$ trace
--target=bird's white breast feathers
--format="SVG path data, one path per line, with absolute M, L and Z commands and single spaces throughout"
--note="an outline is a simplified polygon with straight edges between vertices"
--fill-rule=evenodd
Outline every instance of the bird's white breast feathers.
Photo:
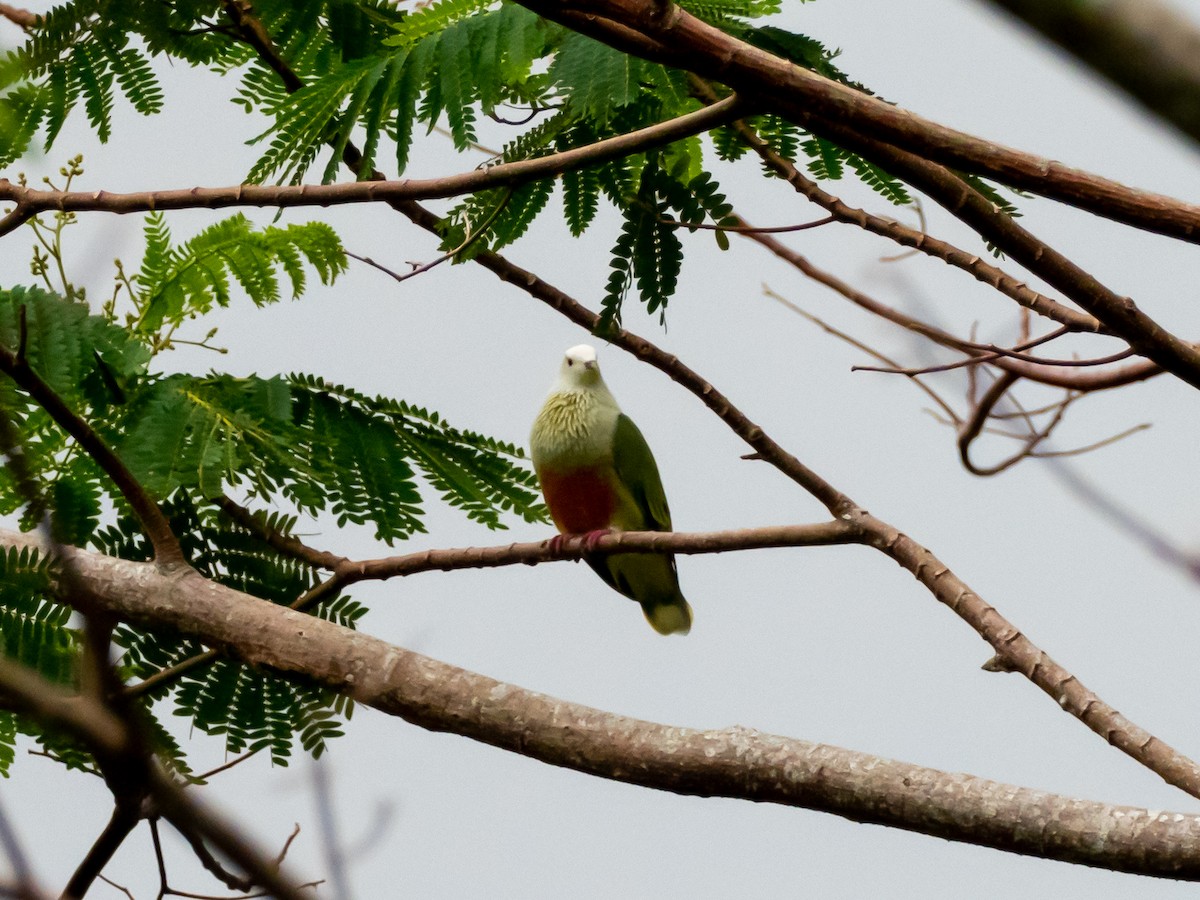
M 600 383 L 587 389 L 555 390 L 547 398 L 534 423 L 530 440 L 531 456 L 536 467 L 574 467 L 591 464 L 611 458 L 613 438 L 620 410 L 610 392 Z

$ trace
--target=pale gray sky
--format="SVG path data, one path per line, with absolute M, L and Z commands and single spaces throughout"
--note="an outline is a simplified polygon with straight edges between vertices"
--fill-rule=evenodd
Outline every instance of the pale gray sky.
M 636 717 L 695 727 L 744 726 L 1091 799 L 1184 811 L 1198 804 L 1109 747 L 1022 678 L 980 672 L 990 649 L 895 565 L 865 548 L 761 551 L 681 559 L 681 583 L 696 612 L 691 636 L 664 640 L 585 567 L 565 564 L 434 575 L 354 589 L 374 606 L 360 627 L 400 645 L 531 689 Z M 745 242 L 722 254 L 705 234 L 685 239 L 689 255 L 665 333 L 630 305 L 625 324 L 671 350 L 713 382 L 787 448 L 865 506 L 931 548 L 986 599 L 1113 706 L 1188 754 L 1199 754 L 1194 636 L 1200 631 L 1200 590 L 1071 497 L 1047 465 L 1029 461 L 997 479 L 978 480 L 959 469 L 950 432 L 921 411 L 928 401 L 901 378 L 848 371 L 868 359 L 761 296 L 764 282 L 810 311 L 890 352 L 918 361 L 925 349 Z M 882 896 L 935 900 L 1029 891 L 1060 898 L 1185 896 L 1184 886 L 1022 858 L 794 809 L 663 794 L 571 773 L 360 709 L 328 757 L 336 815 L 355 897 Z M 522 443 L 565 348 L 586 338 L 563 318 L 475 267 L 445 266 L 400 285 L 360 265 L 332 289 L 314 288 L 303 302 L 259 311 L 244 303 L 219 317 L 226 356 L 181 353 L 167 364 L 266 374 L 301 370 L 440 409 L 453 423 Z M 825 0 L 789 5 L 782 24 L 844 49 L 841 67 L 888 98 L 943 123 L 1147 188 L 1194 199 L 1199 157 L 1163 127 L 982 5 L 961 0 Z M 738 459 L 746 449 L 689 394 L 615 349 L 599 347 L 607 382 L 652 445 L 681 531 L 823 520 L 819 506 L 767 466 Z M 166 68 L 167 114 L 145 121 L 121 112 L 111 145 L 100 148 L 77 119 L 52 159 L 24 166 L 31 173 L 86 153 L 85 189 L 123 190 L 237 183 L 255 156 L 242 142 L 261 129 L 220 96 L 214 77 Z M 1197 394 L 1177 381 L 1163 378 L 1077 404 L 1061 430 L 1060 446 L 1088 442 L 1146 420 L 1155 427 L 1070 465 L 1188 548 L 1197 549 Z M 1131 231 L 1043 201 L 1020 200 L 1026 226 L 1183 335 L 1200 333 L 1193 247 Z M 888 302 L 909 306 L 965 333 L 975 321 L 986 338 L 1010 337 L 1017 317 L 1010 302 L 934 260 L 878 261 L 898 249 L 848 226 L 830 226 L 786 238 L 815 262 Z M 59 888 L 108 818 L 107 794 L 98 781 L 23 755 L 0 793 L 47 887 Z M 272 847 L 302 823 L 290 858 L 303 876 L 326 876 L 308 763 L 279 769 L 257 759 L 220 776 L 204 792 Z M 607 214 L 578 242 L 549 214 L 508 255 L 596 308 L 617 226 Z M 327 212 L 349 249 L 396 266 L 436 256 L 432 241 L 389 210 L 355 207 Z M 136 261 L 140 219 L 88 214 L 74 237 L 76 273 L 89 273 L 92 296 L 106 294 L 113 255 Z M 799 223 L 821 214 L 746 163 L 721 174 L 730 201 L 756 225 Z M 411 542 L 414 549 L 537 539 L 549 530 L 519 523 L 499 536 L 433 504 L 427 534 Z M 146 898 L 158 887 L 147 833 L 139 831 L 105 873 Z M 408 174 L 421 177 L 473 167 L 436 134 L 423 141 Z M 385 554 L 368 534 L 325 526 L 310 541 L 354 556 Z M 19 232 L 0 242 L 9 282 L 26 280 L 29 238 Z M 174 887 L 209 892 L 213 885 L 181 851 L 170 866 Z M 930 232 L 984 253 L 965 231 L 927 204 Z M 830 190 L 873 211 L 893 214 L 866 190 L 849 181 Z M 179 238 L 222 216 L 198 211 L 170 216 Z M 222 760 L 221 739 L 192 736 L 198 765 Z M 285 222 L 327 215 L 297 210 Z

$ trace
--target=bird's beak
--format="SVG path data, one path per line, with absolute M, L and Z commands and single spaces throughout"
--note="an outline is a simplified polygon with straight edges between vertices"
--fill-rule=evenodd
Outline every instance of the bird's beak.
M 597 361 L 588 361 L 584 363 L 584 368 L 588 370 L 597 370 Z

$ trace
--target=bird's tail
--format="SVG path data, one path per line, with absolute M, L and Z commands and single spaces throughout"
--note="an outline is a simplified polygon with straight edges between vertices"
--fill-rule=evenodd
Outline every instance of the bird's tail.
M 689 634 L 692 623 L 692 611 L 690 606 L 680 593 L 674 598 L 665 602 L 647 601 L 641 604 L 647 621 L 659 633 L 665 635 L 676 633 L 683 635 Z

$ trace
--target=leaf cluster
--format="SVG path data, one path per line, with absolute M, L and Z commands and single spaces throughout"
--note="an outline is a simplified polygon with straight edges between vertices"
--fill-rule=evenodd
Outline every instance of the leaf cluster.
M 126 318 L 127 326 L 156 350 L 168 348 L 173 332 L 186 321 L 205 314 L 216 306 L 229 306 L 234 283 L 259 307 L 282 300 L 281 274 L 287 279 L 292 299 L 300 296 L 307 286 L 306 263 L 315 270 L 322 284 L 329 284 L 347 268 L 347 257 L 336 234 L 326 223 L 316 222 L 259 228 L 239 214 L 213 224 L 179 246 L 175 246 L 164 215 L 155 212 L 147 217 L 144 229 L 145 248 L 140 269 L 131 279 L 122 277 L 118 284 L 126 289 L 135 312 Z M 110 316 L 116 306 L 109 304 Z
M 509 0 L 440 0 L 409 10 L 383 0 L 258 0 L 252 12 L 270 43 L 264 55 L 253 28 L 232 14 L 196 0 L 162 3 L 157 0 L 76 0 L 56 9 L 4 66 L 0 87 L 12 88 L 0 102 L 0 159 L 16 158 L 40 127 L 49 148 L 71 108 L 82 104 L 102 140 L 111 132 L 111 111 L 119 90 L 144 114 L 161 108 L 162 92 L 147 58 L 162 55 L 242 76 L 236 102 L 267 115 L 271 125 L 254 139 L 264 147 L 247 180 L 299 182 L 323 156 L 321 179 L 328 182 L 349 162 L 359 178 L 373 177 L 389 142 L 395 172 L 406 171 L 417 129 L 444 126 L 458 152 L 475 148 L 482 127 L 516 134 L 505 142 L 498 159 L 510 161 L 556 153 L 696 110 L 684 73 L 628 55 L 547 21 Z M 697 137 L 665 148 L 509 189 L 480 192 L 453 208 L 446 219 L 443 246 L 458 262 L 517 241 L 549 204 L 556 182 L 562 185 L 562 207 L 570 231 L 578 236 L 595 220 L 603 195 L 621 215 L 602 304 L 606 328 L 619 320 L 622 301 L 633 287 L 647 309 L 662 315 L 678 284 L 684 244 L 661 219 L 682 213 L 676 202 L 692 190 L 692 181 L 706 172 L 705 187 L 716 183 Z M 683 8 L 741 40 L 865 92 L 835 64 L 838 53 L 810 37 L 768 23 L 782 7 L 780 0 L 683 0 Z M 751 121 L 757 131 L 783 159 L 804 161 L 816 179 L 839 179 L 848 170 L 894 204 L 910 202 L 905 186 L 880 168 L 778 116 L 762 114 Z M 748 150 L 735 130 L 722 128 L 711 134 L 717 159 L 735 160 Z M 147 309 L 147 325 L 175 300 L 168 292 Z M 281 81 L 275 60 L 283 61 L 292 75 Z
M 307 752 L 319 757 L 326 750 L 328 741 L 342 734 L 340 721 L 351 716 L 354 702 L 298 677 L 258 669 L 224 658 L 209 665 L 194 668 L 139 697 L 146 709 L 162 710 L 167 697 L 171 712 L 207 734 L 223 736 L 228 754 L 268 750 L 273 763 L 286 765 L 297 742 Z M 176 533 L 180 535 L 192 565 L 210 579 L 280 605 L 288 605 L 318 582 L 315 573 L 302 563 L 276 553 L 258 536 L 180 491 L 162 505 Z M 205 651 L 198 642 L 166 630 L 137 628 L 121 623 L 113 636 L 123 651 L 120 673 L 124 679 L 148 680 Z M 95 545 L 108 554 L 135 559 L 149 559 L 151 550 L 131 517 L 125 516 L 96 535 Z M 312 614 L 352 629 L 367 610 L 363 605 L 341 593 L 318 604 Z M 265 518 L 264 525 L 282 534 L 292 534 L 297 519 L 277 514 Z M 186 765 L 182 753 L 163 748 L 179 769 Z
M 436 412 L 394 398 L 370 396 L 311 374 L 237 377 L 215 372 L 162 374 L 150 368 L 154 353 L 168 346 L 177 327 L 242 293 L 261 304 L 281 298 L 285 280 L 294 295 L 305 289 L 308 269 L 330 282 L 345 266 L 345 254 L 325 225 L 257 229 L 241 217 L 228 218 L 177 246 L 160 216 L 150 216 L 146 226 L 147 252 L 136 275 L 120 277 L 135 312 L 118 316 L 115 299 L 102 314 L 38 287 L 0 290 L 0 344 L 16 352 L 114 449 L 141 484 L 167 511 L 190 564 L 215 581 L 276 603 L 290 604 L 316 584 L 317 574 L 222 515 L 216 501 L 234 492 L 254 506 L 290 507 L 303 516 L 332 515 L 338 523 L 363 525 L 388 544 L 424 530 L 424 512 L 429 492 L 489 528 L 504 528 L 507 514 L 538 522 L 545 519 L 534 476 L 519 447 L 450 425 Z M 189 772 L 182 751 L 152 714 L 169 695 L 175 713 L 207 733 L 222 735 L 230 753 L 266 748 L 275 762 L 285 762 L 297 741 L 309 753 L 320 754 L 351 710 L 348 700 L 301 680 L 223 660 L 168 682 L 148 695 L 145 709 L 163 754 L 181 774 Z M 130 559 L 148 559 L 151 552 L 122 496 L 95 463 L 23 392 L 3 378 L 0 399 L 26 477 L 19 481 L 12 465 L 0 469 L 0 514 L 19 513 L 26 529 L 49 517 L 56 539 Z M 44 559 L 14 552 L 0 559 L 0 651 L 53 680 L 71 684 L 82 648 Z M 151 679 L 204 649 L 184 636 L 121 625 L 115 637 L 124 651 L 121 674 L 128 679 Z M 64 763 L 87 769 L 91 764 L 79 748 L 6 713 L 0 716 L 0 773 L 9 766 L 17 732 L 31 734 Z M 367 610 L 340 594 L 319 605 L 313 613 L 351 628 Z M 297 517 L 276 512 L 263 520 L 270 531 L 292 534 Z

